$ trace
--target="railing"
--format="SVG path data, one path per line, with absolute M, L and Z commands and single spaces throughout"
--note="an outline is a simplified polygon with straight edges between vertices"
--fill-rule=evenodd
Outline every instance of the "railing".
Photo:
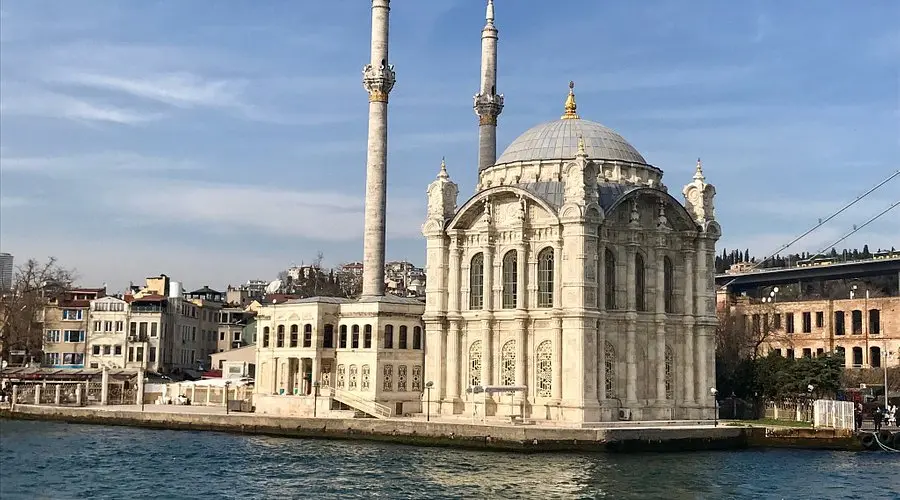
M 383 405 L 371 400 L 365 399 L 349 392 L 337 389 L 333 390 L 333 398 L 340 402 L 378 418 L 390 418 L 392 414 L 391 409 L 387 406 Z

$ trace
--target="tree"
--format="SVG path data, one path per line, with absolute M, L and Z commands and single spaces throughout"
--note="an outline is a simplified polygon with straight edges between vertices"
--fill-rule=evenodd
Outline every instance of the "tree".
M 336 276 L 337 284 L 343 297 L 352 298 L 357 298 L 362 292 L 362 276 L 354 272 L 341 269 L 337 271 Z
M 42 315 L 44 306 L 50 301 L 60 298 L 71 288 L 74 280 L 74 272 L 59 266 L 55 258 L 51 257 L 45 262 L 40 262 L 35 259 L 30 259 L 15 270 L 11 290 L 0 298 L 0 359 L 9 361 L 10 351 L 25 351 L 26 359 L 37 356 L 41 353 L 43 342 Z

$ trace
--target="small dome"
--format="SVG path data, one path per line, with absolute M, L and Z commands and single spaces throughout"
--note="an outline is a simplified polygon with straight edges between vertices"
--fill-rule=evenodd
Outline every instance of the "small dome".
M 571 159 L 577 155 L 579 138 L 583 138 L 586 153 L 589 158 L 599 160 L 619 160 L 644 164 L 648 164 L 640 153 L 619 134 L 601 124 L 576 117 L 572 119 L 561 119 L 537 125 L 525 132 L 513 141 L 498 158 L 495 164 L 502 164 L 521 161 Z

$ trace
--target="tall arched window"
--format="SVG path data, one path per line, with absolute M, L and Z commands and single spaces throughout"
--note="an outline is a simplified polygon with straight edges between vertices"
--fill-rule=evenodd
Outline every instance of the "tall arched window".
M 327 324 L 324 326 L 323 343 L 323 348 L 334 348 L 334 339 L 333 324 Z
M 614 252 L 607 248 L 604 253 L 605 279 L 605 294 L 606 310 L 612 310 L 617 309 L 616 298 L 616 258 Z
M 504 344 L 501 350 L 501 365 L 500 384 L 508 386 L 515 385 L 516 348 L 516 343 L 513 339 Z
M 359 348 L 360 333 L 360 329 L 359 325 L 352 325 L 351 334 L 351 348 L 355 349 Z
M 408 330 L 407 326 L 403 325 L 399 327 L 399 331 L 398 348 L 401 349 L 408 349 L 407 343 L 408 337 Z
M 471 259 L 470 270 L 470 286 L 469 284 L 470 294 L 469 309 L 474 310 L 479 310 L 483 308 L 484 290 L 484 261 L 482 253 L 478 253 Z
M 538 256 L 538 307 L 553 307 L 554 271 L 554 249 L 549 247 L 542 250 Z
M 517 251 L 511 250 L 504 255 L 502 262 L 502 308 L 507 309 L 512 309 L 516 307 L 517 295 Z
M 280 348 L 284 347 L 285 335 L 285 330 L 284 325 L 279 325 L 277 328 L 276 347 Z
M 392 349 L 393 347 L 394 329 L 393 325 L 386 325 L 384 331 L 384 349 Z
M 270 328 L 267 326 L 263 328 L 263 347 L 269 347 L 270 339 Z
M 617 387 L 616 374 L 616 353 L 614 348 L 611 343 L 606 342 L 604 347 L 605 361 L 604 372 L 605 370 L 605 390 L 607 399 L 613 399 L 617 398 L 616 387 Z
M 347 348 L 347 325 L 340 325 L 339 334 L 339 348 Z
M 363 348 L 372 348 L 372 325 L 368 324 L 364 326 L 363 344 Z
M 298 325 L 294 324 L 296 325 L 291 325 L 290 334 L 289 347 L 298 347 Z
M 481 380 L 482 345 L 480 340 L 477 340 L 472 343 L 469 350 L 468 379 L 469 386 L 473 387 L 481 384 Z
M 674 268 L 672 262 L 668 256 L 666 256 L 663 261 L 664 267 L 664 282 L 663 287 L 665 312 L 670 313 L 674 313 Z
M 635 253 L 635 265 L 634 269 L 635 275 L 635 287 L 634 291 L 635 295 L 635 304 L 636 310 L 641 311 L 646 310 L 645 293 L 645 268 L 643 256 L 639 253 Z
M 667 345 L 665 348 L 664 356 L 665 370 L 664 374 L 665 380 L 665 389 L 666 399 L 674 399 L 674 371 L 675 367 L 674 360 L 674 353 L 671 347 Z
M 536 351 L 537 363 L 537 395 L 540 397 L 550 397 L 552 394 L 552 342 L 548 340 L 540 343 Z
M 312 324 L 304 324 L 304 328 L 303 347 L 307 348 L 312 347 Z
M 422 348 L 422 328 L 418 326 L 414 326 L 413 331 L 413 344 L 412 348 L 417 350 Z

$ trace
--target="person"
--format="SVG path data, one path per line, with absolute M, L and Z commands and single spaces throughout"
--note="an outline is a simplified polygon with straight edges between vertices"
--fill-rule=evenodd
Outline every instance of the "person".
M 888 425 L 891 426 L 897 426 L 897 406 L 895 405 L 891 405 L 888 414 Z
M 876 433 L 881 429 L 881 425 L 883 417 L 884 416 L 881 407 L 876 407 L 876 408 L 873 414 L 874 430 Z
M 862 428 L 863 416 L 863 408 L 861 403 L 857 403 L 855 407 L 854 415 L 855 419 L 855 430 L 859 432 Z

